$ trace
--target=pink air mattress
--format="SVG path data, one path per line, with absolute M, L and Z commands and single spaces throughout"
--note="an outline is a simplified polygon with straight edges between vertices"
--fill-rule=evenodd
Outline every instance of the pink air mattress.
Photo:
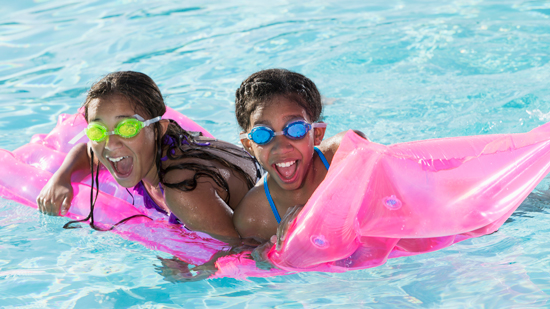
M 268 259 L 280 269 L 265 270 L 257 269 L 248 251 L 219 258 L 216 263 L 218 270 L 211 278 L 222 277 L 244 278 L 254 276 L 270 276 L 299 271 L 325 271 L 338 272 L 381 265 L 389 258 L 413 255 L 440 249 L 462 240 L 491 233 L 497 230 L 548 172 L 550 167 L 550 125 L 546 124 L 525 134 L 491 135 L 440 139 L 405 143 L 386 146 L 367 141 L 350 131 L 346 135 L 333 160 L 327 176 L 291 226 L 287 237 L 280 250 L 271 249 Z M 132 215 L 145 214 L 154 219 L 135 218 L 119 226 L 112 231 L 129 240 L 138 241 L 149 248 L 170 253 L 191 264 L 198 265 L 205 263 L 218 251 L 228 249 L 227 245 L 202 233 L 189 231 L 181 226 L 168 223 L 168 218 L 144 207 L 142 198 L 137 195 L 133 206 L 131 196 L 117 184 L 105 169 L 100 174 L 100 193 L 94 211 L 95 222 L 108 226 Z M 72 146 L 67 142 L 87 125 L 81 114 L 60 116 L 56 127 L 49 135 L 37 135 L 27 144 L 11 152 L 0 149 L 0 195 L 36 209 L 36 197 Z M 74 197 L 67 217 L 79 219 L 88 216 L 90 205 L 90 178 L 76 175 L 73 179 Z M 211 134 L 186 117 L 169 108 L 164 117 L 176 120 L 184 129 L 203 132 L 207 137 Z

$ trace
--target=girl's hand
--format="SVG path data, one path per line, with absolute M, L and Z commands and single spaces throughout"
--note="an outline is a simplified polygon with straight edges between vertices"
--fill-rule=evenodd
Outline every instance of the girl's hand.
M 262 244 L 254 249 L 251 253 L 251 258 L 255 261 L 257 269 L 268 270 L 276 267 L 272 264 L 271 264 L 267 256 L 267 254 L 271 249 L 273 245 L 277 240 L 275 235 L 273 235 L 270 240 Z
M 297 205 L 288 209 L 280 223 L 277 229 L 277 235 L 273 235 L 270 240 L 264 243 L 253 250 L 251 254 L 252 258 L 255 260 L 257 268 L 267 270 L 271 269 L 275 267 L 269 260 L 267 255 L 275 243 L 276 250 L 280 250 L 288 232 L 288 229 L 292 224 L 300 212 L 303 208 L 303 205 Z
M 156 268 L 160 275 L 164 276 L 164 280 L 174 283 L 179 282 L 191 282 L 203 280 L 214 274 L 217 270 L 214 263 L 205 263 L 205 264 L 193 267 L 190 267 L 190 264 L 181 260 L 176 257 L 165 259 L 159 256 L 156 257 L 162 262 L 162 266 Z
M 303 205 L 297 205 L 288 209 L 278 226 L 277 231 L 276 250 L 280 250 L 284 241 L 286 238 L 289 228 L 295 220 L 298 215 L 303 208 Z
M 54 175 L 43 188 L 36 199 L 39 211 L 48 215 L 58 216 L 62 216 L 66 215 L 71 205 L 71 202 L 73 198 L 73 190 L 70 179 L 64 179 L 54 174 Z
M 88 151 L 87 144 L 81 143 L 74 146 L 68 153 L 59 169 L 53 175 L 47 183 L 42 189 L 36 200 L 39 210 L 46 214 L 55 216 L 66 215 L 70 207 L 73 196 L 73 189 L 71 183 L 71 177 L 73 173 L 81 171 L 89 172 L 91 160 Z

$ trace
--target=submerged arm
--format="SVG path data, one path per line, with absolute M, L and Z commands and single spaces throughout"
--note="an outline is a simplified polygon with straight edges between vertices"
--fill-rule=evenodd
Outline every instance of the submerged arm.
M 60 215 L 65 215 L 69 210 L 73 196 L 73 189 L 71 185 L 71 176 L 75 173 L 81 171 L 89 171 L 90 165 L 90 159 L 86 143 L 81 143 L 72 148 L 67 155 L 59 169 L 54 174 L 43 188 L 37 198 L 37 204 L 40 211 L 46 214 L 55 216 Z

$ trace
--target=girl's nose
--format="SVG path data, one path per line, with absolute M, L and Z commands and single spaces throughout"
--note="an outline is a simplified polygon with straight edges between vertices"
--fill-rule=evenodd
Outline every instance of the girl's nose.
M 121 142 L 121 137 L 115 134 L 111 135 L 108 135 L 106 138 L 105 143 L 105 148 L 109 150 L 114 150 L 121 147 L 122 143 Z
M 274 137 L 271 143 L 273 143 L 272 150 L 272 151 L 280 153 L 285 153 L 293 150 L 293 147 L 290 139 L 283 135 L 279 135 Z

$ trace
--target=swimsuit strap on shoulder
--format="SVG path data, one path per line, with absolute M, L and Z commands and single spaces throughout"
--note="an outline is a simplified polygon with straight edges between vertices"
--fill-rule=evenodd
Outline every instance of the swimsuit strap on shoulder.
M 324 165 L 327 170 L 329 169 L 330 165 L 322 152 L 319 148 L 315 147 L 314 148 L 314 149 L 319 156 L 322 161 Z
M 281 218 L 275 205 L 270 193 L 267 182 L 267 174 L 265 178 L 264 176 L 264 190 L 269 203 L 272 210 L 277 221 L 277 223 L 280 223 L 281 219 Z

